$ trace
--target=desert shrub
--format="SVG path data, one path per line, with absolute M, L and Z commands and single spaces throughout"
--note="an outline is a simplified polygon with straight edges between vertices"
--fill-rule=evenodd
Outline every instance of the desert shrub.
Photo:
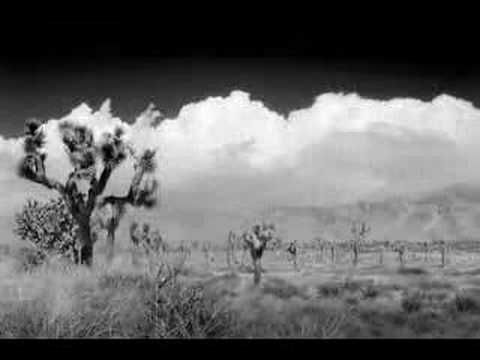
M 21 240 L 26 241 L 33 246 L 34 250 L 25 252 L 27 263 L 31 265 L 37 265 L 42 263 L 50 256 L 58 255 L 73 259 L 75 254 L 75 241 L 77 226 L 64 201 L 60 198 L 56 198 L 42 203 L 36 200 L 28 200 L 21 211 L 15 215 L 15 225 L 14 233 L 19 236 Z
M 189 285 L 187 286 L 176 281 L 172 281 L 160 289 L 156 289 L 154 293 L 154 298 L 150 300 L 148 315 L 149 322 L 153 327 L 153 337 L 168 338 L 195 338 L 226 337 L 234 330 L 236 321 L 236 315 L 219 304 L 218 300 L 206 294 L 202 285 Z
M 371 284 L 370 284 L 363 288 L 361 289 L 363 298 L 366 299 L 372 299 L 378 297 L 379 293 L 380 293 L 378 288 Z
M 398 269 L 398 273 L 404 275 L 424 275 L 429 273 L 425 270 L 426 269 L 415 267 L 403 267 L 405 268 L 400 268 Z
M 286 309 L 280 313 L 274 311 L 263 309 L 254 318 L 240 319 L 236 328 L 236 337 L 259 338 L 330 338 L 341 337 L 344 330 L 351 318 L 351 311 L 347 308 L 340 308 L 326 307 L 316 304 L 314 304 L 295 307 L 291 307 Z
M 14 253 L 14 257 L 16 262 L 16 270 L 21 272 L 25 272 L 30 271 L 37 267 L 45 262 L 46 258 L 45 253 L 34 248 L 30 247 L 24 247 L 19 249 Z
M 478 312 L 480 309 L 480 305 L 477 300 L 468 295 L 457 293 L 453 301 L 454 307 L 455 310 L 462 313 L 469 312 Z
M 165 284 L 162 279 L 153 279 L 142 274 L 102 273 L 88 273 L 74 272 L 73 274 L 47 273 L 43 276 L 39 272 L 37 280 L 51 285 L 42 287 L 42 291 L 34 294 L 25 301 L 11 301 L 0 303 L 0 337 L 55 338 L 179 338 L 226 337 L 238 332 L 236 313 L 219 305 L 218 298 L 207 293 L 201 285 L 172 280 Z
M 335 297 L 339 296 L 344 288 L 341 284 L 334 283 L 330 284 L 324 284 L 317 287 L 317 290 L 320 296 L 325 297 Z
M 306 298 L 306 294 L 298 287 L 284 280 L 277 278 L 275 278 L 265 283 L 262 289 L 263 293 L 266 294 L 272 295 L 281 299 L 287 300 L 291 298 L 291 297 L 295 297 Z
M 423 293 L 418 291 L 416 291 L 410 294 L 407 293 L 402 300 L 401 305 L 402 308 L 404 312 L 409 313 L 419 312 L 422 307 L 423 301 Z

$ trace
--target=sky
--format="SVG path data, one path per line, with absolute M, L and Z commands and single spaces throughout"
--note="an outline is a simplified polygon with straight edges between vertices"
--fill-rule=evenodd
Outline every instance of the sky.
M 46 122 L 48 160 L 47 168 L 52 176 L 62 179 L 70 168 L 56 129 L 59 122 L 67 120 L 87 124 L 93 128 L 97 137 L 119 124 L 125 127 L 128 138 L 139 148 L 158 147 L 158 176 L 161 182 L 162 209 L 209 211 L 249 210 L 275 206 L 321 206 L 439 189 L 457 183 L 477 183 L 480 179 L 479 141 L 480 133 L 480 66 L 467 38 L 440 31 L 427 37 L 392 34 L 386 44 L 365 30 L 341 33 L 335 37 L 314 25 L 270 28 L 261 32 L 256 28 L 235 28 L 219 32 L 213 24 L 192 33 L 170 30 L 171 24 L 146 24 L 110 23 L 47 23 L 33 31 L 21 28 L 13 40 L 8 36 L 0 50 L 0 195 L 6 200 L 0 206 L 0 216 L 8 217 L 29 197 L 46 196 L 46 189 L 17 178 L 13 170 L 21 155 L 21 137 L 25 118 L 36 117 Z M 132 172 L 128 163 L 119 169 L 107 192 L 122 193 Z M 159 125 L 150 125 L 157 113 L 142 113 L 152 101 L 165 118 Z

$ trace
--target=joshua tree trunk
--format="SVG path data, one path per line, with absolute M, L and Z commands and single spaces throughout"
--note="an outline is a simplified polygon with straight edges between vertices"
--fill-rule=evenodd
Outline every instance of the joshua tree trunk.
M 359 250 L 357 245 L 355 244 L 353 247 L 353 265 L 356 266 L 357 266 L 358 262 L 358 256 Z
M 80 254 L 79 250 L 75 245 L 72 251 L 71 258 L 71 259 L 74 264 L 79 264 L 80 262 Z
M 247 255 L 247 251 L 249 250 L 243 249 L 242 252 L 240 264 L 240 268 L 242 268 L 242 270 L 245 266 L 245 259 Z
M 235 238 L 234 234 L 231 230 L 228 236 L 226 253 L 227 259 L 227 265 L 230 270 L 234 267 L 233 266 L 237 264 L 237 261 L 235 255 Z
M 441 252 L 441 266 L 444 267 L 445 267 L 446 263 L 446 247 L 444 246 L 442 246 L 440 250 Z
M 114 251 L 115 233 L 115 228 L 110 227 L 107 229 L 106 248 L 106 259 L 108 263 L 111 263 L 113 259 L 114 255 Z
M 399 251 L 398 253 L 400 266 L 403 267 L 404 267 L 405 264 L 404 253 L 403 251 Z
M 230 249 L 230 245 L 227 245 L 226 254 L 227 265 L 228 269 L 232 270 L 232 265 L 230 253 L 231 251 Z
M 424 261 L 427 262 L 429 261 L 429 248 L 428 244 L 424 244 L 423 246 L 424 256 Z
M 324 253 L 324 249 L 325 248 L 321 247 L 320 246 L 319 257 L 320 262 L 323 262 Z
M 93 262 L 93 242 L 90 231 L 90 227 L 88 221 L 82 221 L 82 223 L 79 222 L 78 240 L 80 247 L 80 264 L 84 265 L 91 266 Z
M 383 265 L 384 257 L 384 249 L 382 245 L 379 249 L 379 264 L 382 265 Z
M 331 262 L 334 263 L 335 263 L 335 247 L 333 244 L 331 247 Z
M 261 270 L 261 266 L 260 259 L 257 258 L 256 260 L 254 257 L 253 261 L 254 271 L 254 285 L 259 285 L 261 278 L 262 271 Z

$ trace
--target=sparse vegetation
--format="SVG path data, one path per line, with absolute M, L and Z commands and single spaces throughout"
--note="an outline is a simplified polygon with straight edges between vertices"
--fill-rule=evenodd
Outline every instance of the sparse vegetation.
M 476 337 L 480 336 L 480 305 L 474 292 L 459 291 L 451 277 L 460 275 L 439 267 L 437 261 L 433 272 L 424 258 L 411 257 L 407 268 L 405 253 L 423 252 L 422 243 L 409 243 L 405 241 L 381 242 L 365 241 L 368 227 L 359 225 L 355 243 L 363 245 L 355 250 L 350 240 L 300 242 L 301 256 L 297 258 L 297 242 L 291 242 L 287 252 L 301 262 L 286 278 L 268 268 L 273 264 L 285 268 L 288 259 L 275 257 L 272 253 L 282 247 L 274 233 L 275 227 L 266 223 L 258 223 L 239 237 L 230 234 L 226 248 L 211 241 L 182 241 L 168 244 L 159 231 L 146 222 L 130 224 L 130 246 L 135 256 L 130 263 L 128 251 L 118 255 L 117 268 L 102 267 L 101 257 L 98 267 L 84 268 L 72 265 L 66 266 L 44 260 L 54 254 L 75 254 L 75 221 L 60 197 L 44 204 L 31 201 L 17 217 L 20 236 L 33 245 L 18 251 L 2 251 L 3 256 L 16 256 L 18 267 L 12 272 L 10 292 L 3 291 L 0 278 L 0 337 L 95 338 L 197 338 L 248 337 L 398 337 L 459 336 Z M 238 270 L 238 249 L 252 257 L 254 286 Z M 319 255 L 327 251 L 331 261 L 322 262 L 321 271 L 314 269 Z M 401 266 L 392 270 L 388 255 L 392 249 Z M 450 278 L 436 278 L 438 271 L 448 273 Z M 260 281 L 263 271 L 262 258 L 268 271 L 266 276 Z M 354 269 L 350 266 L 349 252 L 352 250 Z M 479 271 L 471 270 L 464 274 L 473 275 Z M 441 266 L 446 263 L 440 251 Z M 377 260 L 379 245 L 383 250 Z M 44 212 L 51 212 L 46 221 Z

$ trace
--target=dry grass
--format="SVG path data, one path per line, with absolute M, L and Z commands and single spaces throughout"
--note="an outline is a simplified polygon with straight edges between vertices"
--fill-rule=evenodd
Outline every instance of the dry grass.
M 353 271 L 347 263 L 334 265 L 318 264 L 295 272 L 287 265 L 268 257 L 263 265 L 268 269 L 259 288 L 252 287 L 252 273 L 226 272 L 220 260 L 213 268 L 206 269 L 199 252 L 186 265 L 176 281 L 159 288 L 159 281 L 143 267 L 132 267 L 128 253 L 120 253 L 109 268 L 102 266 L 101 258 L 91 270 L 55 261 L 25 272 L 12 251 L 7 251 L 0 260 L 0 337 L 45 338 L 163 338 L 167 337 L 182 338 L 263 337 L 274 338 L 297 337 L 311 338 L 358 337 L 480 337 L 480 295 L 471 277 L 475 270 L 468 265 L 443 270 L 416 266 L 400 269 L 393 263 L 378 268 L 365 263 Z

